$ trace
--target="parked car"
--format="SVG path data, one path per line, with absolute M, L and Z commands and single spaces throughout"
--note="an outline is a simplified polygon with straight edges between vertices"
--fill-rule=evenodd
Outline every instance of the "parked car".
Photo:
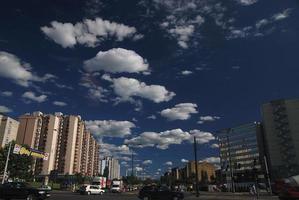
M 164 186 L 160 187 L 150 186 L 144 186 L 140 191 L 138 197 L 143 200 L 180 200 L 184 199 L 184 195 L 182 192 L 174 191 L 170 190 L 169 188 Z
M 42 189 L 47 191 L 51 191 L 53 189 L 48 185 L 42 185 L 37 189 Z
M 4 183 L 4 184 L 0 186 L 0 199 L 28 199 L 26 200 L 40 199 L 42 200 L 47 198 L 50 197 L 49 191 L 45 190 L 41 188 L 34 188 L 29 185 L 29 184 L 21 182 L 7 182 L 9 183 Z
M 103 195 L 105 192 L 105 190 L 101 189 L 102 188 L 98 185 L 83 185 L 85 186 L 81 186 L 80 190 L 79 188 L 79 193 L 83 195 L 85 194 L 89 195 L 96 194 Z
M 279 199 L 284 200 L 286 200 L 299 199 L 299 175 L 295 176 L 294 176 L 284 179 L 283 178 L 283 182 L 280 182 L 280 188 L 278 191 L 278 193 Z

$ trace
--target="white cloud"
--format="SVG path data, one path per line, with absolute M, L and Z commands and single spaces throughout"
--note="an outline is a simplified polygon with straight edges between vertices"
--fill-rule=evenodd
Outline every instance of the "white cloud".
M 5 106 L 0 105 L 0 114 L 3 113 L 7 113 L 12 112 L 12 109 L 9 108 Z
M 131 78 L 122 77 L 118 78 L 112 78 L 107 75 L 106 75 L 102 78 L 113 83 L 112 87 L 113 87 L 115 94 L 119 96 L 121 102 L 122 101 L 134 101 L 133 98 L 135 96 L 147 99 L 157 103 L 168 101 L 172 99 L 175 95 L 175 93 L 173 92 L 168 91 L 164 86 L 158 85 L 147 85 L 143 82 L 138 81 L 137 79 Z
M 136 73 L 148 70 L 148 66 L 149 66 L 146 60 L 144 59 L 134 51 L 121 48 L 115 48 L 107 51 L 100 51 L 95 57 L 84 62 L 84 69 L 89 72 L 101 71 L 113 73 L 120 73 L 125 72 L 132 73 Z
M 180 73 L 183 75 L 189 75 L 193 73 L 194 72 L 187 70 L 185 70 Z
M 103 41 L 109 38 L 114 37 L 118 41 L 122 41 L 126 38 L 130 38 L 133 40 L 137 40 L 143 37 L 141 34 L 137 34 L 137 31 L 135 27 L 126 26 L 126 25 L 108 21 L 109 20 L 104 20 L 100 18 L 97 18 L 94 20 L 87 19 L 82 22 L 79 22 L 75 24 L 69 23 L 65 23 L 54 21 L 51 22 L 51 26 L 45 26 L 41 27 L 42 32 L 50 38 L 55 42 L 65 48 L 69 47 L 73 47 L 77 44 L 84 45 L 90 47 L 94 47 L 98 45 Z
M 290 16 L 291 12 L 291 9 L 285 9 L 283 12 L 279 13 L 273 15 L 272 18 L 273 19 L 276 21 L 282 20 Z
M 67 103 L 60 101 L 55 101 L 54 100 L 53 105 L 60 106 L 66 106 L 67 104 Z
M 132 122 L 126 121 L 105 120 L 93 120 L 95 121 L 90 120 L 85 122 L 87 129 L 88 129 L 92 132 L 94 136 L 99 137 L 104 137 L 102 136 L 111 137 L 124 137 L 131 134 L 131 129 L 135 127 L 135 126 Z
M 220 163 L 220 157 L 209 157 L 204 159 L 199 161 L 200 162 L 207 162 L 212 164 L 219 165 Z
M 195 114 L 199 112 L 196 110 L 197 106 L 196 104 L 192 103 L 182 103 L 175 105 L 175 107 L 162 110 L 160 115 L 168 119 L 169 120 L 173 121 L 174 120 L 186 120 L 190 118 L 191 116 L 191 114 Z
M 168 30 L 170 34 L 171 34 L 175 37 L 176 37 L 178 41 L 178 45 L 185 49 L 186 49 L 190 46 L 188 46 L 188 41 L 189 41 L 191 36 L 193 35 L 194 31 L 194 25 L 190 25 L 186 26 L 178 26 L 174 28 Z
M 215 143 L 211 145 L 211 148 L 219 148 L 219 145 Z
M 117 159 L 125 161 L 130 161 L 131 159 L 131 158 L 127 156 L 132 154 L 132 152 L 127 145 L 123 145 L 118 146 L 114 144 L 105 143 L 101 141 L 99 141 L 100 147 L 100 156 L 103 157 L 108 156 L 112 156 Z
M 44 82 L 50 79 L 56 78 L 55 76 L 51 74 L 47 74 L 42 77 L 39 77 L 31 72 L 31 69 L 30 64 L 26 63 L 22 61 L 16 56 L 12 54 L 2 51 L 0 51 L 0 77 L 2 77 L 10 79 L 14 81 L 15 83 L 24 87 L 29 87 L 30 83 L 35 81 L 38 82 Z
M 238 3 L 244 6 L 248 6 L 254 4 L 258 2 L 258 0 L 237 0 Z
M 181 159 L 181 162 L 183 163 L 187 163 L 190 162 L 186 159 Z
M 122 160 L 121 165 L 127 165 L 129 164 L 125 161 L 123 161 Z
M 160 149 L 165 149 L 169 148 L 169 145 L 177 144 L 181 144 L 186 141 L 192 143 L 193 141 L 193 137 L 196 136 L 198 144 L 202 144 L 207 143 L 215 139 L 213 135 L 211 133 L 207 132 L 203 132 L 199 130 L 192 130 L 189 132 L 184 132 L 183 130 L 179 129 L 171 129 L 173 130 L 169 130 L 162 132 L 156 133 L 158 132 L 144 132 L 139 135 L 139 136 L 129 139 L 125 139 L 124 143 L 132 146 L 141 148 L 148 147 L 156 147 Z
M 153 163 L 152 160 L 146 160 L 141 163 L 144 165 L 149 165 Z
M 200 124 L 204 124 L 206 122 L 212 122 L 220 119 L 220 117 L 216 116 L 201 116 L 198 122 L 196 123 Z
M 11 97 L 13 94 L 13 92 L 9 91 L 2 91 L 4 92 L 0 92 L 0 96 L 9 97 Z
M 164 165 L 171 166 L 174 164 L 170 161 L 168 161 L 164 163 Z
M 155 115 L 151 115 L 146 118 L 149 119 L 155 120 L 157 117 Z
M 33 92 L 32 91 L 28 91 L 26 92 L 21 96 L 26 99 L 27 99 L 40 103 L 45 102 L 47 100 L 47 96 L 46 95 L 42 95 L 38 96 Z
M 79 85 L 83 87 L 89 88 L 87 90 L 87 97 L 92 100 L 103 102 L 107 102 L 106 95 L 106 94 L 108 91 L 100 86 L 97 85 L 99 84 L 95 81 L 96 79 L 91 75 L 86 73 L 82 75 Z

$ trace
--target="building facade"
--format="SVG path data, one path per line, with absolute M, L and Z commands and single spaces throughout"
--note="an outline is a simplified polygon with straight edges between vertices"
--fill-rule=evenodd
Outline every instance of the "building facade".
M 118 160 L 113 158 L 114 157 L 105 157 L 104 159 L 100 160 L 99 165 L 99 173 L 102 175 L 104 175 L 106 167 L 108 170 L 108 180 L 119 179 L 120 179 L 120 165 Z
M 19 122 L 11 118 L 0 114 L 0 148 L 2 148 L 6 145 L 10 143 L 11 141 L 16 140 L 17 136 L 18 129 L 19 125 Z
M 285 178 L 290 176 L 299 174 L 299 109 L 299 99 L 294 99 L 292 100 L 276 100 L 262 105 L 261 111 L 262 111 L 263 120 L 264 128 L 265 132 L 264 137 L 267 155 L 267 157 L 272 178 Z
M 49 175 L 52 170 L 56 171 L 60 174 L 68 174 L 70 175 L 78 173 L 91 176 L 95 175 L 93 166 L 98 164 L 98 158 L 95 157 L 100 155 L 94 151 L 99 150 L 99 146 L 91 134 L 85 129 L 85 125 L 80 116 L 74 115 L 63 115 L 62 113 L 48 114 L 44 114 L 40 112 L 35 112 L 32 114 L 26 114 L 20 117 L 20 126 L 17 137 L 17 143 L 22 144 L 27 144 L 32 148 L 37 149 L 48 154 L 48 160 L 35 159 L 34 162 L 33 170 L 36 175 Z M 85 140 L 85 139 L 87 139 L 87 144 Z
M 218 136 L 220 152 L 220 160 L 222 176 L 225 176 L 227 181 L 231 183 L 232 177 L 234 180 L 234 182 L 253 182 L 259 175 L 261 179 L 264 172 L 264 159 L 263 136 L 262 127 L 261 123 L 257 122 L 253 122 L 226 129 L 219 131 Z
M 199 162 L 197 166 L 198 166 L 198 180 L 201 182 L 211 182 L 214 176 L 215 179 L 215 169 L 216 169 L 214 165 L 210 163 L 206 162 Z M 187 164 L 185 169 L 186 171 L 185 173 L 187 178 L 192 178 L 196 177 L 196 165 L 195 161 L 189 161 Z

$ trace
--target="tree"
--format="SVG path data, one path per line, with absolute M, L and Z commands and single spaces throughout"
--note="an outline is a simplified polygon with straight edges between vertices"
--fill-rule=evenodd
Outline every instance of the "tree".
M 106 177 L 108 181 L 109 172 L 109 168 L 106 166 L 103 173 L 103 177 Z
M 33 161 L 33 158 L 30 156 L 13 154 L 13 150 L 15 143 L 13 140 L 11 147 L 10 157 L 7 170 L 9 173 L 9 177 L 12 178 L 16 178 L 28 180 L 32 178 L 32 173 L 31 169 Z M 9 145 L 6 145 L 4 148 L 0 149 L 0 173 L 3 174 L 4 172 L 4 168 L 7 156 L 8 155 Z M 23 144 L 24 147 L 29 148 L 28 146 L 24 145 Z

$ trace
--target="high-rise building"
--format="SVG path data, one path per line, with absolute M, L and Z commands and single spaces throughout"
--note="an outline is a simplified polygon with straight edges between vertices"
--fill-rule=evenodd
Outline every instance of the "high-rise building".
M 33 148 L 49 154 L 48 160 L 35 159 L 33 170 L 35 174 L 49 175 L 52 170 L 56 170 L 60 174 L 70 174 L 80 173 L 91 176 L 94 175 L 94 165 L 98 165 L 98 159 L 99 153 L 95 151 L 99 148 L 97 143 L 91 134 L 85 129 L 85 125 L 80 116 L 72 115 L 63 115 L 62 113 L 48 114 L 44 114 L 40 112 L 36 112 L 32 114 L 26 114 L 20 117 L 20 127 L 17 138 L 17 143 L 26 144 Z
M 91 135 L 90 131 L 86 130 L 85 130 L 83 134 L 82 148 L 81 159 L 81 169 L 80 167 L 81 174 L 86 175 L 88 175 L 88 164 L 89 160 L 88 162 L 89 154 L 89 146 Z
M 16 140 L 19 124 L 19 122 L 9 117 L 2 115 L 0 115 L 0 148 L 2 148 L 10 142 L 14 140 Z
M 108 179 L 111 180 L 116 179 L 120 179 L 120 165 L 118 160 L 113 158 L 114 157 L 105 157 L 105 158 L 101 160 L 99 165 L 100 167 L 100 174 L 104 175 L 105 170 L 107 167 L 108 171 Z
M 265 132 L 264 137 L 267 155 L 267 157 L 272 178 L 283 178 L 299 174 L 299 107 L 299 99 L 291 99 L 289 100 L 277 100 L 266 103 L 262 105 L 262 112 L 264 128 Z
M 262 178 L 264 170 L 263 171 L 264 161 L 264 154 L 262 128 L 261 123 L 257 122 L 253 122 L 226 129 L 219 131 L 218 136 L 220 152 L 220 159 L 221 169 L 223 174 L 227 179 L 227 181 L 231 183 L 231 177 L 233 177 L 236 182 L 249 182 L 254 181 L 256 177 L 260 174 L 260 178 Z

